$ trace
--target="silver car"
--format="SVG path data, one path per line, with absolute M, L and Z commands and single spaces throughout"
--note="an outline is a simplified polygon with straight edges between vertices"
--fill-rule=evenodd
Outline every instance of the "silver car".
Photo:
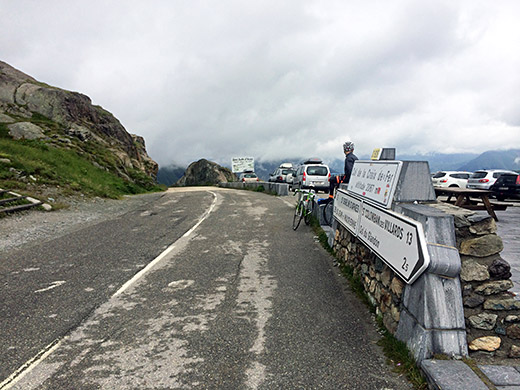
M 488 190 L 502 174 L 518 174 L 512 171 L 506 170 L 496 170 L 481 170 L 475 171 L 472 175 L 468 180 L 467 187 L 469 189 L 477 189 Z
M 309 159 L 301 165 L 298 168 L 294 177 L 293 188 L 299 188 L 303 189 L 307 188 L 311 188 L 317 191 L 322 190 L 320 191 L 328 192 L 329 188 L 330 170 L 328 166 L 321 163 L 321 160 Z
M 277 168 L 270 176 L 269 181 L 271 182 L 284 183 L 288 183 L 287 178 L 292 174 L 293 170 L 288 168 Z

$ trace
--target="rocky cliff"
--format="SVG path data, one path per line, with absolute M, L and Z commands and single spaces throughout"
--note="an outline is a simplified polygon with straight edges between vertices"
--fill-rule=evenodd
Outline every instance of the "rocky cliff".
M 236 176 L 230 170 L 206 159 L 202 159 L 189 165 L 183 177 L 177 181 L 176 185 L 183 186 L 212 185 L 222 182 L 231 182 L 237 180 Z
M 127 132 L 120 122 L 109 112 L 98 106 L 93 105 L 89 97 L 76 92 L 71 92 L 44 84 L 25 74 L 0 60 L 0 125 L 7 126 L 9 136 L 15 139 L 39 139 L 57 147 L 70 148 L 85 156 L 95 165 L 112 172 L 130 181 L 134 180 L 135 172 L 140 172 L 155 181 L 159 165 L 148 156 L 143 138 Z

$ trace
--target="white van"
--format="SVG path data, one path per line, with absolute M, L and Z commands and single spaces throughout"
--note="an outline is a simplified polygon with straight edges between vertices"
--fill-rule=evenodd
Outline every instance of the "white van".
M 303 162 L 297 169 L 293 179 L 293 188 L 308 189 L 313 189 L 317 191 L 329 192 L 330 168 L 325 164 L 323 164 L 321 159 L 317 158 L 310 158 Z

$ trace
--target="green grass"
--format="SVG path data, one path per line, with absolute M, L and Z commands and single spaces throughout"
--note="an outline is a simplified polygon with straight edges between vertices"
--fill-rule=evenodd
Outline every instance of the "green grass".
M 98 196 L 108 198 L 117 198 L 124 194 L 134 194 L 157 190 L 161 190 L 148 176 L 137 170 L 127 170 L 127 174 L 135 181 L 128 181 L 109 171 L 96 167 L 88 159 L 89 154 L 81 154 L 74 150 L 56 147 L 43 141 L 29 140 L 14 140 L 1 136 L 5 126 L 0 126 L 0 154 L 11 161 L 11 164 L 0 163 L 0 187 L 24 189 L 26 184 L 16 179 L 16 173 L 9 170 L 10 167 L 22 172 L 24 176 L 32 175 L 38 179 L 38 185 L 60 186 L 66 194 L 82 193 L 88 196 Z M 100 150 L 98 155 L 108 158 L 108 151 L 106 157 Z
M 0 123 L 0 139 L 5 138 L 10 138 L 9 135 L 9 131 L 7 125 L 8 124 Z M 2 154 L 0 149 L 0 155 Z

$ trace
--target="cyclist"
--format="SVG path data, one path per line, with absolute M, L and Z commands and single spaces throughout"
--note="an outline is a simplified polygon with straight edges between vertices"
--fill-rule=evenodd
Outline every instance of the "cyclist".
M 329 201 L 333 199 L 334 195 L 335 188 L 337 188 L 340 183 L 347 183 L 349 182 L 353 167 L 355 161 L 358 160 L 358 157 L 354 155 L 354 143 L 349 141 L 348 141 L 343 144 L 343 149 L 345 156 L 344 171 L 344 175 L 333 176 L 330 178 L 329 191 Z

